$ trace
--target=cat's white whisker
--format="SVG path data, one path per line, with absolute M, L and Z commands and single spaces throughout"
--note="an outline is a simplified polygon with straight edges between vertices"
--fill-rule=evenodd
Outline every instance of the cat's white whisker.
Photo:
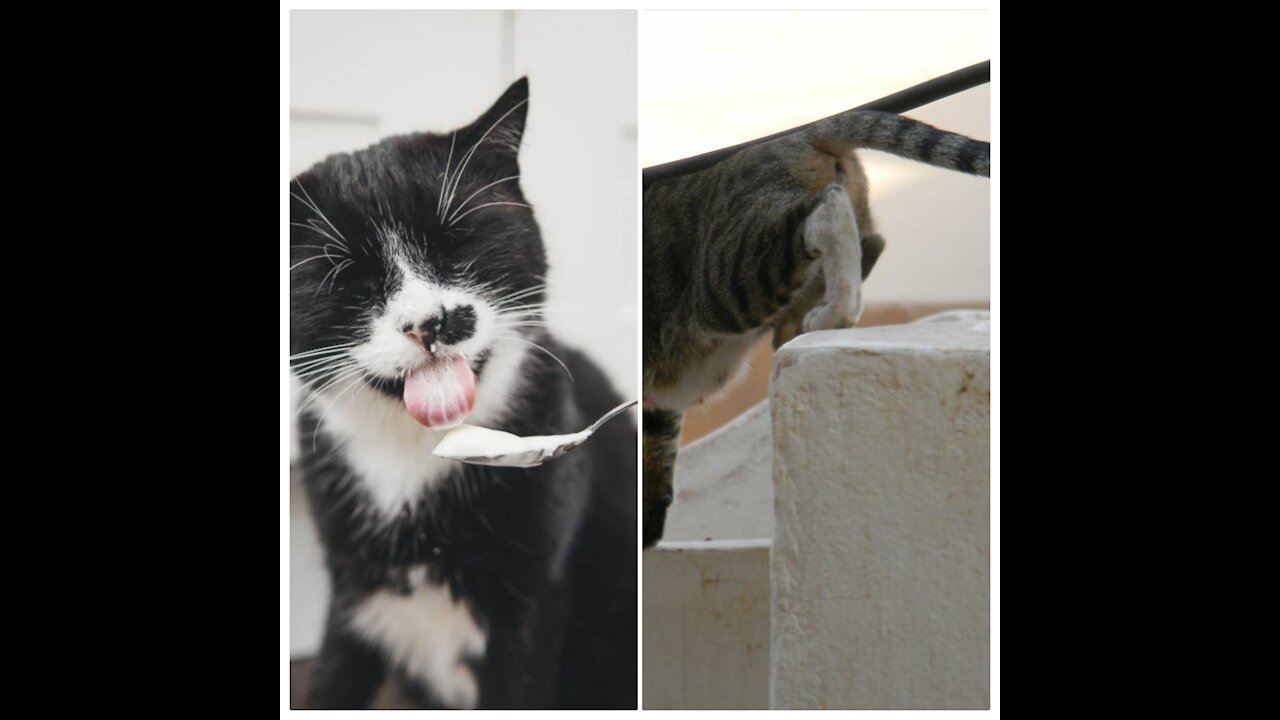
M 333 274 L 340 266 L 335 264 L 325 275 L 317 286 L 313 297 L 318 297 L 318 296 L 329 276 Z
M 548 304 L 542 303 L 526 304 L 520 301 L 523 299 L 516 299 L 500 303 L 492 303 L 493 307 L 500 313 L 515 312 L 522 312 L 529 308 L 540 309 Z
M 517 202 L 507 202 L 493 202 L 480 205 L 468 211 L 455 219 L 453 222 L 457 222 L 466 216 L 480 209 L 487 207 L 499 205 L 513 205 L 527 208 L 531 208 L 531 205 Z
M 509 315 L 521 315 L 539 312 L 552 306 L 548 303 L 522 304 L 517 301 L 501 305 L 495 306 L 495 308 L 500 314 Z
M 333 291 L 338 275 L 345 268 L 355 264 L 355 260 L 348 259 L 341 263 L 340 263 L 331 282 L 331 292 Z
M 348 342 L 335 344 L 297 353 L 289 356 L 292 359 L 314 355 L 332 351 L 336 351 L 358 345 L 357 340 Z
M 315 358 L 305 359 L 289 365 L 290 369 L 294 371 L 301 371 L 309 369 L 325 363 L 334 363 L 346 361 L 351 357 L 349 353 L 322 356 Z
M 532 346 L 548 355 L 562 367 L 572 382 L 576 382 L 566 364 L 556 355 L 539 344 L 529 341 L 523 338 L 508 334 L 496 334 L 495 332 L 494 337 L 503 339 L 512 340 Z
M 309 392 L 305 401 L 300 404 L 294 415 L 295 418 L 314 403 L 322 396 L 324 392 L 337 384 L 355 376 L 357 380 L 361 379 L 360 375 L 366 372 L 360 367 L 355 367 L 344 371 L 329 379 L 320 386 Z
M 357 363 L 350 360 L 340 362 L 323 364 L 319 366 L 311 368 L 302 372 L 295 371 L 294 374 L 299 380 L 305 380 L 311 382 L 318 382 L 322 378 L 330 374 L 349 369 L 355 367 Z
M 540 323 L 538 324 L 513 324 L 497 325 L 493 326 L 492 330 L 518 330 L 522 328 L 526 328 L 545 329 L 549 327 L 549 325 Z
M 347 259 L 334 266 L 321 281 L 318 286 L 316 292 L 316 297 L 322 289 L 326 280 L 332 275 L 332 280 L 330 288 L 331 293 L 336 286 L 336 282 L 339 272 L 355 262 L 353 260 Z
M 290 368 L 294 370 L 299 370 L 314 366 L 318 364 L 327 363 L 332 363 L 344 360 L 351 355 L 347 352 L 341 352 L 343 353 L 325 355 L 317 358 L 305 359 L 295 364 L 291 364 Z
M 331 234 L 321 231 L 319 228 L 307 226 L 320 233 L 328 242 L 325 247 L 332 247 L 337 248 L 344 254 L 349 254 L 349 249 L 344 243 L 339 240 L 334 238 Z
M 338 393 L 321 414 L 326 414 L 332 407 L 334 403 L 353 388 L 359 385 L 364 379 L 369 374 L 360 367 L 355 377 Z
M 316 259 L 328 259 L 333 260 L 330 256 L 326 254 L 321 254 L 319 255 L 313 256 L 306 259 L 297 263 L 289 268 L 290 272 L 300 266 L 306 263 Z
M 321 394 L 326 390 L 335 384 L 349 377 L 362 369 L 356 364 L 348 367 L 342 368 L 340 372 L 334 374 L 323 381 L 314 381 L 310 384 L 314 387 L 313 394 L 317 395 Z
M 345 237 L 318 207 L 314 200 L 310 196 L 300 181 L 295 179 L 294 181 L 298 184 L 299 189 L 306 195 L 308 201 L 310 201 L 311 207 L 320 217 L 342 240 L 345 248 Z
M 334 405 L 339 399 L 353 388 L 361 384 L 369 373 L 360 368 L 359 374 L 347 384 L 319 414 L 322 418 L 332 409 Z M 315 450 L 315 436 L 313 436 L 313 453 Z
M 327 366 L 314 369 L 305 373 L 295 373 L 295 375 L 300 382 L 305 382 L 315 384 L 322 383 L 342 372 L 345 372 L 354 368 L 354 364 L 344 363 L 334 367 Z
M 544 323 L 548 321 L 547 317 L 540 313 L 505 313 L 497 315 L 495 319 L 495 323 Z
M 315 386 L 322 376 L 338 371 L 355 367 L 358 363 L 349 356 L 327 357 L 317 361 L 312 361 L 304 365 L 291 366 L 290 370 L 299 380 L 304 381 L 311 386 Z
M 501 183 L 520 178 L 520 175 L 518 175 L 506 177 L 494 182 L 488 184 L 482 187 L 464 200 L 453 213 L 446 222 L 451 224 L 459 212 L 463 210 L 471 200 L 485 190 Z
M 321 347 L 297 353 L 289 356 L 289 360 L 296 360 L 311 357 L 343 353 L 359 344 L 358 339 Z
M 290 194 L 305 206 L 313 212 L 317 212 L 316 208 L 307 200 L 297 194 L 290 191 Z
M 544 283 L 498 298 L 495 302 L 501 304 L 510 301 L 519 299 L 546 289 L 546 284 Z
M 303 248 L 316 249 L 324 251 L 327 251 L 327 249 L 335 246 L 331 244 L 327 244 L 322 246 L 310 245 L 292 245 L 290 249 L 299 248 Z
M 510 300 L 505 300 L 501 302 L 494 302 L 494 307 L 539 307 L 549 305 L 549 301 L 545 300 L 538 302 L 528 302 L 534 299 L 534 293 L 528 293 L 523 297 L 514 297 Z
M 533 312 L 521 313 L 523 312 L 509 312 L 507 313 L 498 313 L 494 320 L 498 322 L 514 322 L 518 323 L 531 322 L 545 322 L 546 318 L 539 313 Z
M 343 249 L 343 251 L 349 250 L 344 243 L 336 238 L 322 227 L 317 225 L 313 224 L 314 220 L 310 220 L 306 223 L 291 222 L 290 225 L 301 227 L 312 231 L 322 236 L 335 246 Z
M 459 273 L 470 275 L 469 280 L 474 281 L 474 276 L 472 273 L 472 269 L 479 258 L 473 258 L 469 260 L 460 268 Z
M 507 308 L 496 308 L 497 314 L 502 318 L 518 319 L 519 318 L 540 318 L 545 317 L 545 312 L 546 308 L 532 308 L 522 309 L 518 307 L 509 307 Z
M 447 215 L 453 199 L 456 193 L 458 185 L 463 177 L 467 166 L 474 153 L 495 128 L 500 124 L 513 112 L 527 103 L 527 99 L 523 99 L 516 103 L 509 109 L 496 121 L 486 131 L 467 153 L 461 163 L 451 190 L 449 196 L 449 200 L 445 207 L 445 214 Z
M 539 290 L 546 289 L 547 284 L 544 279 L 543 281 L 521 289 L 515 290 L 504 295 L 501 297 L 504 299 L 518 296 Z
M 307 223 L 290 222 L 290 226 L 295 226 L 310 230 L 321 235 L 336 245 L 341 247 L 343 245 L 329 233 L 323 229 Z
M 437 206 L 437 219 L 441 214 L 441 208 L 448 185 L 449 169 L 450 169 L 452 156 L 456 139 L 456 130 L 451 135 L 451 140 L 449 153 L 445 169 L 441 183 L 441 191 Z
M 289 370 L 298 377 L 303 378 L 327 368 L 338 368 L 336 366 L 352 362 L 347 357 L 341 355 L 332 357 L 322 357 L 318 360 L 311 360 L 295 365 L 289 365 Z
M 457 186 L 461 179 L 461 172 L 465 167 L 460 167 L 449 190 L 449 195 L 444 208 L 444 214 L 448 216 L 457 190 Z M 462 157 L 461 162 L 467 164 L 478 146 L 478 142 Z

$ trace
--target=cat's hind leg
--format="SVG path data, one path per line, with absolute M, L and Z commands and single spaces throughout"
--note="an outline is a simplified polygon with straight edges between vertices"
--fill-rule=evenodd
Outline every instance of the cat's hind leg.
M 649 548 L 657 544 L 663 535 L 667 510 L 672 501 L 674 467 L 677 454 L 682 418 L 681 413 L 657 408 L 645 408 L 642 413 L 643 459 L 643 479 L 642 548 Z
M 838 184 L 824 189 L 822 199 L 806 219 L 803 230 L 805 247 L 810 256 L 818 259 L 825 288 L 822 300 L 805 315 L 804 331 L 853 327 L 859 319 L 863 309 L 861 286 L 863 274 L 862 242 L 853 205 L 845 188 Z

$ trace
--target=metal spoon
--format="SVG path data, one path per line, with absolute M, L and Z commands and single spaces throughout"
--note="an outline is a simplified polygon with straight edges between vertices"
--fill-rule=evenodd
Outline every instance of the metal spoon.
M 437 445 L 433 452 L 435 456 L 472 464 L 497 466 L 532 467 L 540 465 L 547 460 L 559 457 L 582 444 L 606 422 L 638 402 L 634 400 L 615 407 L 586 429 L 574 434 L 520 437 L 510 433 L 464 424 L 450 431 Z

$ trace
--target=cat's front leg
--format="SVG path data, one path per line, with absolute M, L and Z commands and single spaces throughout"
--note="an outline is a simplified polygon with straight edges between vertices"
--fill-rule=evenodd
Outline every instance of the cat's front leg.
M 680 433 L 682 416 L 679 412 L 658 408 L 644 408 L 642 415 L 643 455 L 643 514 L 642 547 L 647 549 L 656 545 L 663 535 L 667 510 L 673 499 L 673 477 Z
M 863 311 L 861 288 L 863 273 L 862 243 L 853 205 L 844 187 L 832 186 L 823 191 L 823 199 L 805 220 L 804 231 L 805 248 L 811 256 L 819 259 L 825 289 L 822 301 L 805 315 L 804 331 L 853 327 Z
M 387 665 L 379 651 L 356 635 L 339 616 L 340 612 L 331 605 L 323 642 L 312 678 L 307 703 L 308 709 L 366 709 L 384 679 Z

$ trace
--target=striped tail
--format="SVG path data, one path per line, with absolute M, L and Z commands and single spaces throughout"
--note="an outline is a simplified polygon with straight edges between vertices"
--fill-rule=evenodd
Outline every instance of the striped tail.
M 990 143 L 971 139 L 965 136 L 941 130 L 927 124 L 893 113 L 860 110 L 852 111 L 821 120 L 805 130 L 803 134 L 814 147 L 834 144 L 838 150 L 865 148 L 886 152 L 894 155 L 961 172 L 986 177 L 990 177 Z

